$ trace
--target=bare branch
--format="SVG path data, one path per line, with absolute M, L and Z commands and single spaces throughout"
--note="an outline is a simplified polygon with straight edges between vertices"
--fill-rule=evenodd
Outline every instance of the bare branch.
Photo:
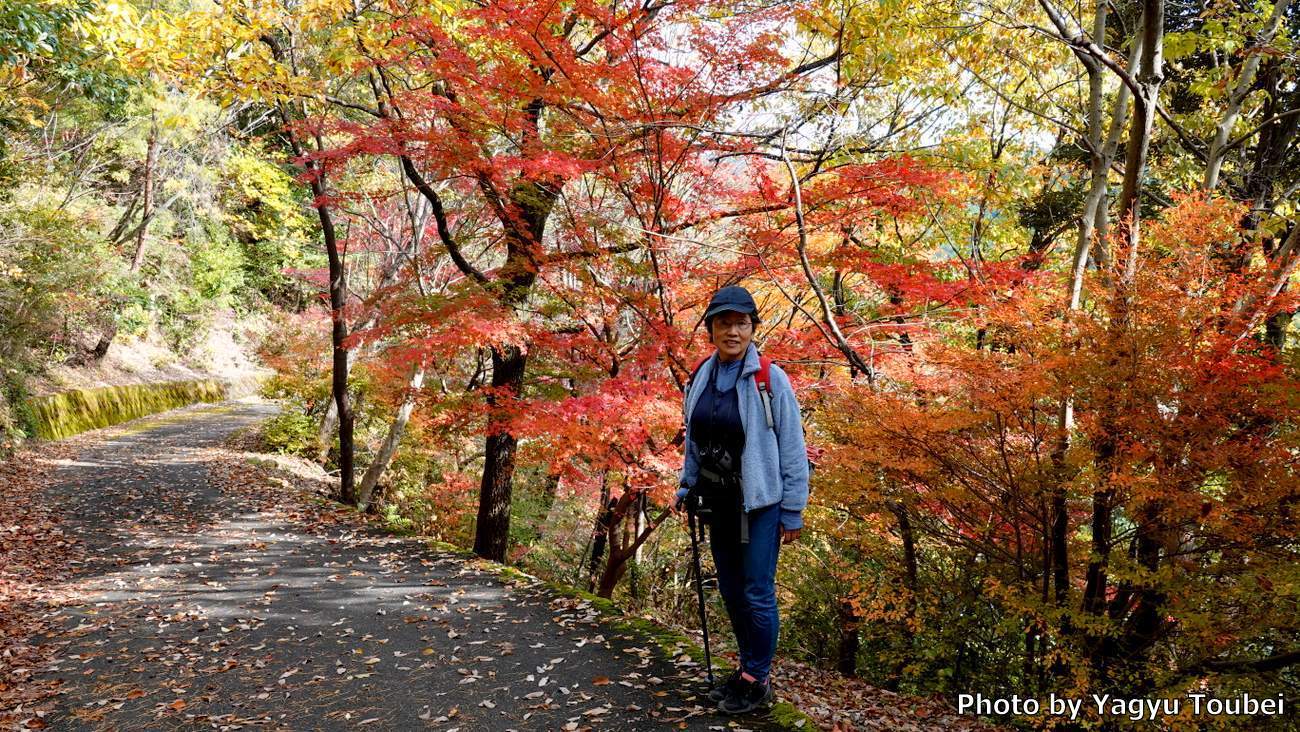
M 405 175 L 429 203 L 441 241 L 455 264 L 463 273 L 482 285 L 490 282 L 489 278 L 467 261 L 463 255 L 449 228 L 445 211 L 440 197 L 418 171 L 410 158 L 401 154 L 400 159 Z
M 798 231 L 798 251 L 805 276 L 821 305 L 823 321 L 834 336 L 835 344 L 853 366 L 863 372 L 867 376 L 869 384 L 875 384 L 875 371 L 852 347 L 847 341 L 835 320 L 829 303 L 817 280 L 807 256 L 807 231 L 804 219 L 799 177 L 791 161 L 782 149 L 785 164 L 791 180 L 793 201 Z

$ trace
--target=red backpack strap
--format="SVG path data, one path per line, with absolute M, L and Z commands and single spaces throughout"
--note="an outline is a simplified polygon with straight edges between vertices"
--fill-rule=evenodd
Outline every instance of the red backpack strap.
M 760 354 L 760 369 L 755 375 L 755 381 L 765 413 L 767 424 L 770 428 L 775 429 L 771 401 L 771 382 L 770 375 L 771 359 Z

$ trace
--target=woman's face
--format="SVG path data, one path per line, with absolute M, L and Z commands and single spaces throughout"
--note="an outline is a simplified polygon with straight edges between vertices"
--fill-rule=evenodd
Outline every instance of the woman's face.
M 743 356 L 747 350 L 753 336 L 752 320 L 749 314 L 731 311 L 724 311 L 713 318 L 711 322 L 711 341 L 717 347 L 720 361 L 733 361 Z

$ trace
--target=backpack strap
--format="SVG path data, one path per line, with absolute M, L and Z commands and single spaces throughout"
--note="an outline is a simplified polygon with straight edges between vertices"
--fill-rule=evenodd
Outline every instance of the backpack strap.
M 775 430 L 771 403 L 771 384 L 770 375 L 771 359 L 760 354 L 760 369 L 755 375 L 755 380 L 764 410 L 768 427 Z

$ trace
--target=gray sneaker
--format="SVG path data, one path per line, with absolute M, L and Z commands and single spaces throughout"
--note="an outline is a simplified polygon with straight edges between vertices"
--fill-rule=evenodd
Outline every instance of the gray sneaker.
M 718 704 L 718 709 L 721 713 L 731 715 L 745 714 L 770 705 L 773 695 L 770 679 L 763 683 L 753 682 L 738 678 L 736 685 L 730 688 L 727 694 Z
M 714 702 L 720 702 L 727 696 L 731 688 L 735 686 L 741 679 L 741 671 L 738 667 L 728 676 L 715 684 L 708 693 L 708 698 Z

